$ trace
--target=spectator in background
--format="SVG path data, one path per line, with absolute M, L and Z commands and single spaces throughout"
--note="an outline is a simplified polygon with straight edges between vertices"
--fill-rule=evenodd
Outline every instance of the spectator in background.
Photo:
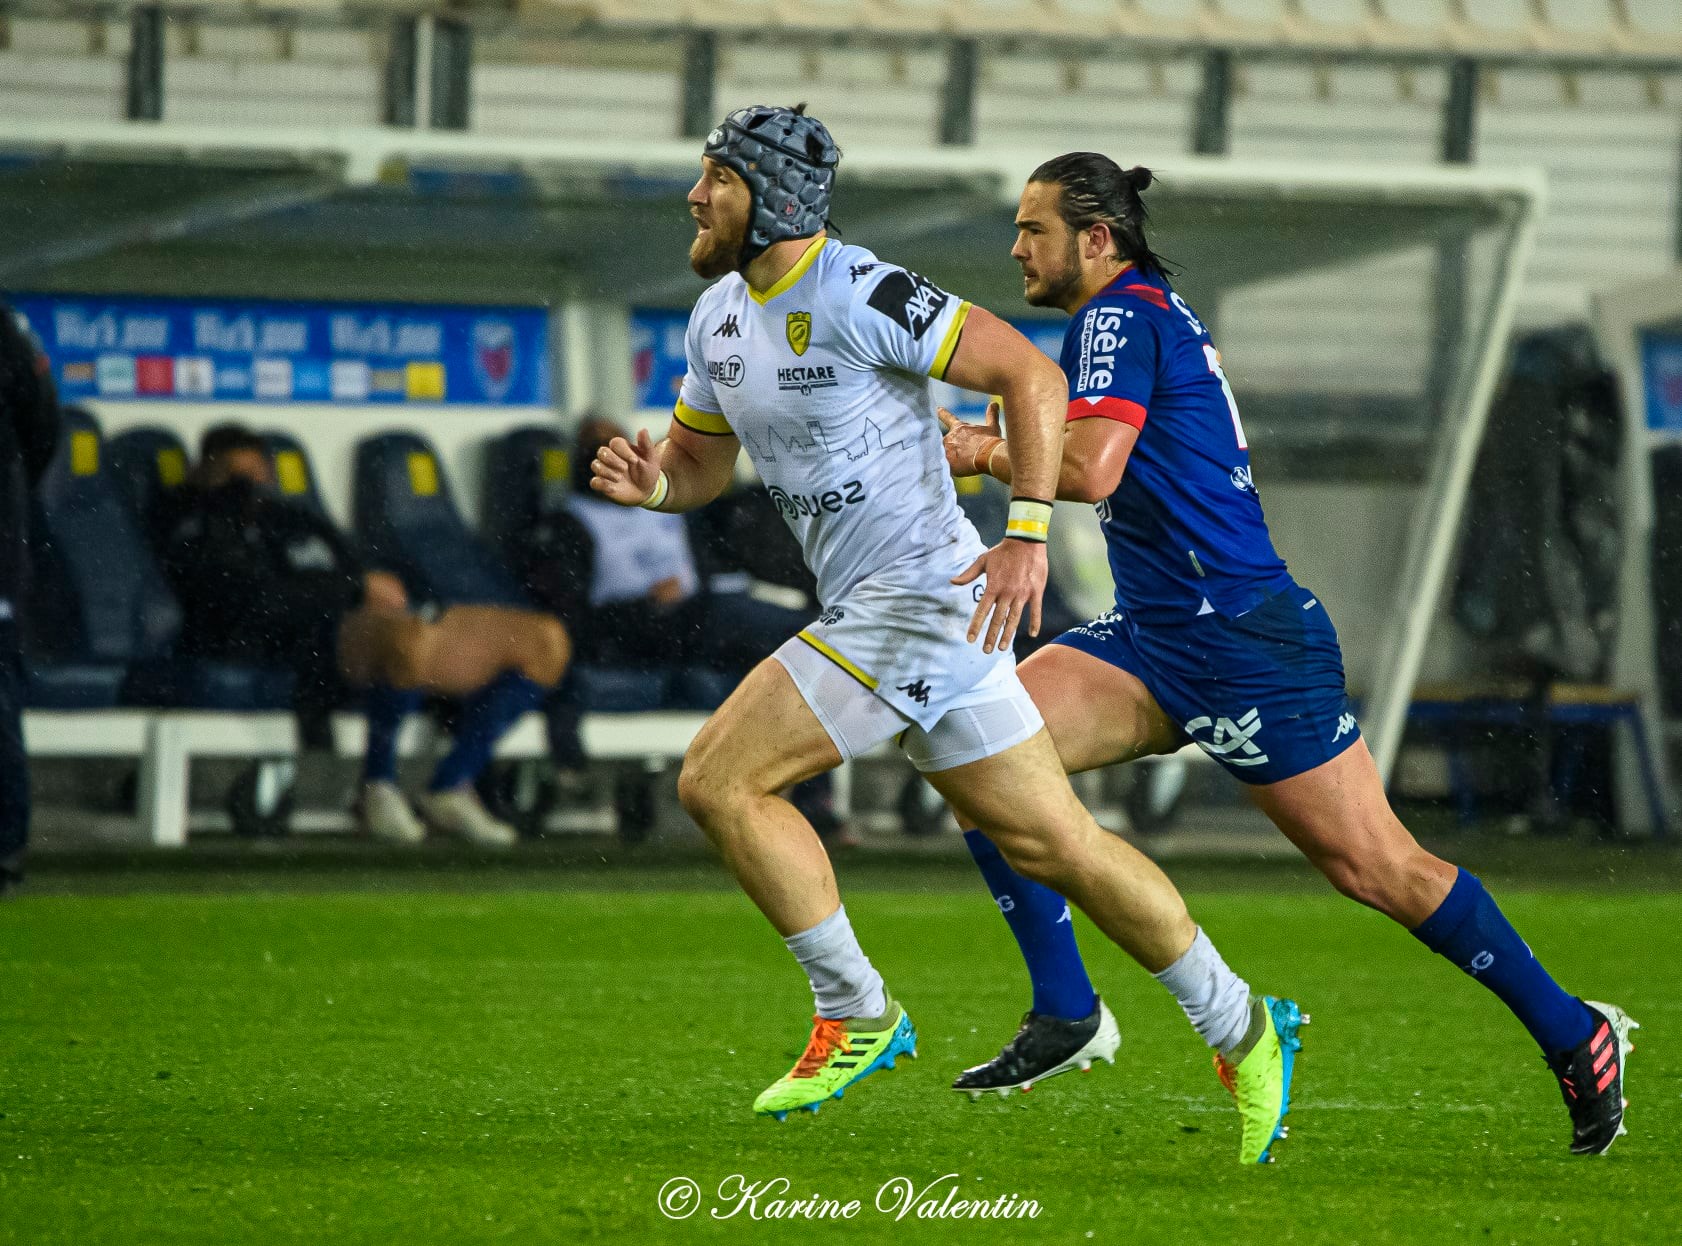
M 239 424 L 219 424 L 203 434 L 199 462 L 185 485 L 163 498 L 157 523 L 162 564 L 184 612 L 180 649 L 185 656 L 290 668 L 296 674 L 301 714 L 322 714 L 343 697 L 346 684 L 367 689 L 368 747 L 358 814 L 363 829 L 380 839 L 413 844 L 424 837 L 426 826 L 486 846 L 511 846 L 517 834 L 483 807 L 472 785 L 502 734 L 560 680 L 571 651 L 566 631 L 550 616 L 502 607 L 456 606 L 432 620 L 410 612 L 403 584 L 387 572 L 366 568 L 340 532 L 323 517 L 274 493 L 271 463 L 260 436 Z M 396 784 L 396 737 L 401 724 L 427 693 L 463 699 L 452 750 L 440 761 L 415 816 Z
M 48 363 L 10 308 L 0 301 L 0 896 L 21 880 L 30 821 L 30 775 L 22 733 L 22 711 L 25 689 L 17 613 L 24 597 L 30 495 L 54 454 L 60 431 L 58 405 Z
M 815 616 L 814 584 L 795 543 L 763 487 L 735 489 L 688 519 L 684 516 L 616 506 L 589 489 L 590 466 L 600 448 L 627 430 L 606 417 L 588 416 L 581 422 L 572 458 L 573 488 L 562 511 L 544 516 L 515 550 L 515 569 L 533 599 L 557 613 L 574 636 L 579 663 L 641 670 L 702 668 L 737 681 Z M 829 843 L 855 842 L 833 813 L 829 775 L 797 786 L 790 797 Z

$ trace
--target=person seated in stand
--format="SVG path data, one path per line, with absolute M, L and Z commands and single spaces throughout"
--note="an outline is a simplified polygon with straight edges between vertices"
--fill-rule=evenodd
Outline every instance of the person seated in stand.
M 322 743 L 328 711 L 352 688 L 365 689 L 369 736 L 357 818 L 363 830 L 380 839 L 411 844 L 424 838 L 427 827 L 483 845 L 506 847 L 517 833 L 485 810 L 472 786 L 504 732 L 558 683 L 570 658 L 571 640 L 552 615 L 503 607 L 453 606 L 432 617 L 410 609 L 404 585 L 391 573 L 368 567 L 332 522 L 274 492 L 272 466 L 260 436 L 242 425 L 224 422 L 204 432 L 198 462 L 185 484 L 162 500 L 155 525 L 163 567 L 184 613 L 179 650 L 188 657 L 289 668 L 297 678 L 297 706 L 307 743 Z M 427 791 L 412 810 L 396 783 L 396 737 L 403 721 L 429 695 L 462 700 L 451 749 L 436 767 Z
M 764 486 L 736 489 L 693 516 L 693 528 L 680 516 L 619 507 L 598 497 L 589 487 L 590 465 L 599 449 L 626 430 L 606 417 L 588 416 L 581 422 L 573 455 L 573 488 L 563 508 L 547 513 L 516 543 L 515 569 L 533 599 L 556 613 L 574 637 L 580 664 L 644 670 L 698 668 L 714 671 L 736 682 L 815 616 L 815 584 Z M 833 811 L 830 775 L 796 786 L 790 796 L 827 841 L 838 846 L 857 842 Z M 576 734 L 564 729 L 552 732 L 558 766 Z

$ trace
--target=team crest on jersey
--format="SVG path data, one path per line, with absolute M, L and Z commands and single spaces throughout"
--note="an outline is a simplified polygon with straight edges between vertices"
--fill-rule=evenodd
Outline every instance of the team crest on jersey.
M 788 343 L 797 356 L 803 356 L 810 343 L 812 323 L 812 314 L 808 311 L 788 312 L 786 319 L 786 332 Z

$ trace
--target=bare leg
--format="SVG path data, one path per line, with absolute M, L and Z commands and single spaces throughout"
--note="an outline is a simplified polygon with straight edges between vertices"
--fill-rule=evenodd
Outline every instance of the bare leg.
M 780 663 L 771 658 L 760 663 L 707 723 L 689 748 L 679 780 L 679 798 L 719 851 L 744 890 L 784 938 L 816 926 L 841 906 L 831 863 L 811 825 L 777 792 L 840 764 L 842 758 Z
M 1438 909 L 1457 878 L 1457 867 L 1424 850 L 1392 812 L 1365 740 L 1359 740 L 1337 757 L 1305 773 L 1251 791 L 1252 800 L 1341 893 L 1383 913 L 1412 931 Z
M 444 696 L 461 697 L 476 692 L 505 671 L 516 670 L 544 688 L 557 683 L 571 655 L 571 645 L 564 629 L 552 616 L 504 607 L 456 606 L 431 623 L 409 613 L 363 607 L 347 616 L 340 628 L 340 668 L 348 680 L 359 687 L 379 682 L 398 688 L 421 688 Z
M 927 776 L 967 825 L 980 827 L 998 846 L 1016 871 L 1067 896 L 1113 941 L 1153 974 L 1166 969 L 1190 948 L 1197 930 L 1174 886 L 1154 863 L 1122 840 L 1102 830 L 1075 797 L 1049 732 L 1042 731 L 1026 742 L 993 757 Z

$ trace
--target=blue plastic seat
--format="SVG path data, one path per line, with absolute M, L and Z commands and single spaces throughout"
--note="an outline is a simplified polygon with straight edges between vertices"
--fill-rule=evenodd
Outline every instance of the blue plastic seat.
M 30 663 L 27 688 L 32 704 L 45 708 L 80 709 L 107 707 L 119 703 L 235 709 L 276 709 L 290 706 L 290 674 L 262 668 L 175 658 L 171 653 L 180 625 L 179 609 L 142 533 L 139 519 L 121 493 L 96 421 L 82 408 L 66 408 L 62 442 L 39 487 L 35 511 L 34 582 L 28 619 Z
M 285 430 L 270 430 L 261 435 L 274 470 L 276 490 L 288 501 L 307 508 L 326 518 L 327 511 L 319 489 L 317 477 L 307 450 L 301 441 Z
M 160 498 L 169 491 L 180 486 L 186 479 L 188 460 L 185 444 L 173 431 L 159 426 L 145 426 L 129 429 L 108 439 L 105 444 L 106 463 L 113 486 L 148 533 Z
M 544 514 L 562 508 L 571 486 L 571 446 L 558 429 L 549 425 L 532 425 L 514 429 L 486 443 L 483 464 L 484 501 L 482 531 L 497 550 L 506 554 L 513 536 L 528 529 Z
M 361 441 L 356 450 L 353 505 L 355 531 L 374 564 L 391 570 L 402 580 L 413 598 L 442 605 L 471 604 L 529 607 L 529 603 L 493 550 L 466 524 L 455 502 L 436 451 L 422 436 L 396 431 Z

